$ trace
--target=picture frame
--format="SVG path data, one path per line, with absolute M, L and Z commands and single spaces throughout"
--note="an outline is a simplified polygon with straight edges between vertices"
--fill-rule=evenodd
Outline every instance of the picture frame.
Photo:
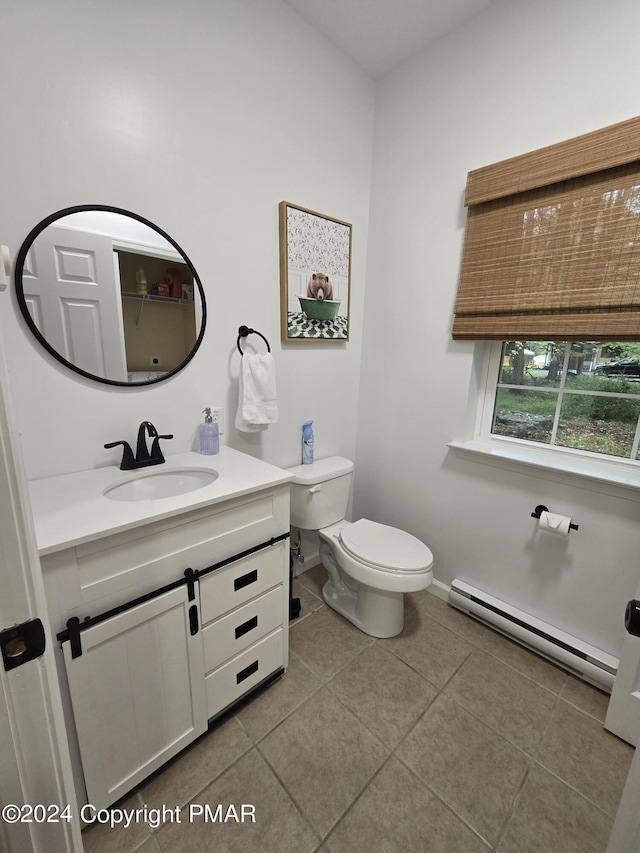
M 281 318 L 281 341 L 319 341 L 348 342 L 350 335 L 351 264 L 352 224 L 282 200 L 279 206 Z

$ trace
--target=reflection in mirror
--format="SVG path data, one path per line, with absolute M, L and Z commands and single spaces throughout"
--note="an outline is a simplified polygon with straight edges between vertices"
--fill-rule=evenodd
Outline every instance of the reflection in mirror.
M 21 312 L 38 341 L 58 360 L 80 374 L 107 384 L 134 385 L 155 383 L 181 370 L 195 354 L 204 334 L 206 311 L 203 288 L 193 265 L 175 241 L 161 229 L 141 217 L 118 208 L 93 205 L 64 209 L 44 219 L 28 236 L 16 259 L 16 292 Z

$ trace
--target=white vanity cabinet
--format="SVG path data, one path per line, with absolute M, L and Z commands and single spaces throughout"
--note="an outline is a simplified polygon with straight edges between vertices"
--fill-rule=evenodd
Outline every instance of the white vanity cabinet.
M 287 475 L 282 471 L 279 481 L 238 497 L 225 499 L 92 539 L 41 556 L 50 621 L 57 638 L 58 668 L 79 800 L 101 808 L 116 801 L 207 729 L 208 723 L 258 686 L 280 675 L 288 666 L 289 570 L 289 489 Z M 79 630 L 68 620 L 76 618 L 80 624 Z

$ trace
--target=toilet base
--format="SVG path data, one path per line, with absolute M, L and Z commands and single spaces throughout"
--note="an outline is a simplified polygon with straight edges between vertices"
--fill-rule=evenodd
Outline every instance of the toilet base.
M 338 591 L 330 579 L 323 586 L 322 593 L 325 603 L 365 633 L 376 638 L 388 638 L 396 636 L 402 632 L 404 625 L 404 593 L 383 591 L 360 585 L 358 593 L 346 588 Z

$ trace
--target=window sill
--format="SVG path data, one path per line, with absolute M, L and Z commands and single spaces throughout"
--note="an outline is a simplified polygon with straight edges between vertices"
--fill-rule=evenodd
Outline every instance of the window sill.
M 545 478 L 566 482 L 568 477 L 579 479 L 581 487 L 622 497 L 628 500 L 640 501 L 640 464 L 617 462 L 615 460 L 586 457 L 581 453 L 568 450 L 553 450 L 499 439 L 488 441 L 476 439 L 467 441 L 450 441 L 448 447 L 483 463 L 509 469 L 516 467 L 529 469 L 529 473 L 535 473 L 532 468 L 544 473 Z

